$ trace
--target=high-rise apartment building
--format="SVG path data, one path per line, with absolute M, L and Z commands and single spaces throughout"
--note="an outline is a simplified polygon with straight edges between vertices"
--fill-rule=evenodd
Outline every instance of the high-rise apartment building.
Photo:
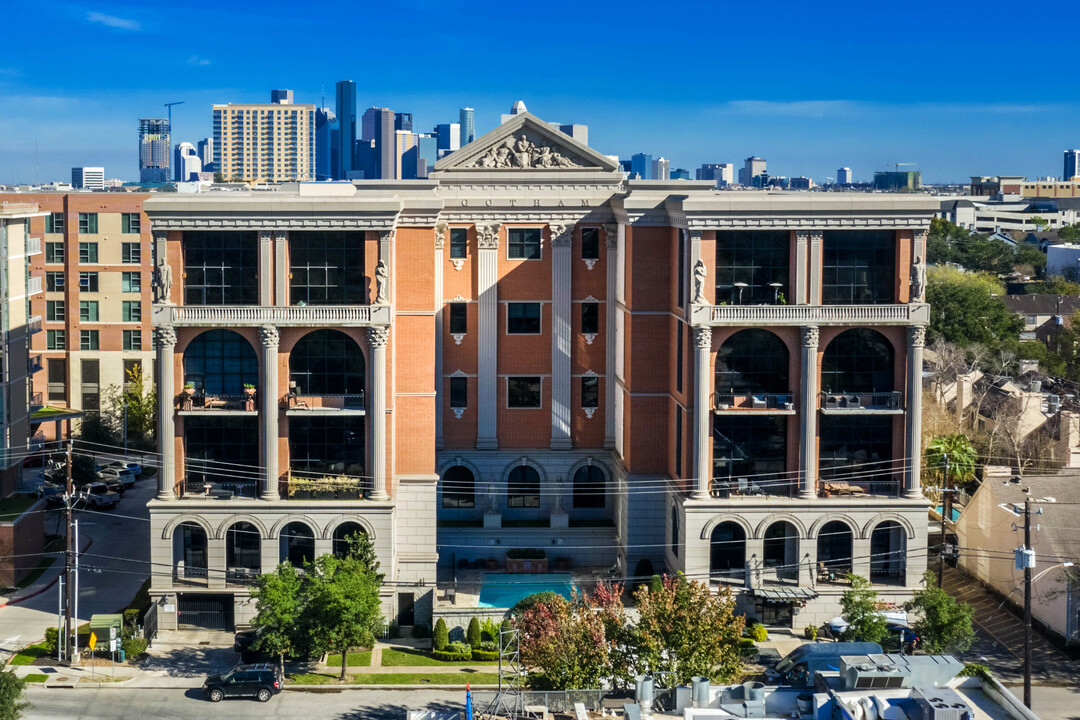
M 1064 154 L 1063 181 L 1069 181 L 1080 176 L 1080 149 L 1068 149 Z
M 160 627 L 246 623 L 254 613 L 250 588 L 260 573 L 342 549 L 349 533 L 366 532 L 386 574 L 381 597 L 386 619 L 405 627 L 476 614 L 476 595 L 437 593 L 437 576 L 463 565 L 514 571 L 524 562 L 511 550 L 528 547 L 532 564 L 632 576 L 639 561 L 732 588 L 740 611 L 773 626 L 817 625 L 837 615 L 848 571 L 868 578 L 884 602 L 903 602 L 922 584 L 929 506 L 920 489 L 922 356 L 929 311 L 910 275 L 913 259 L 925 257 L 925 232 L 940 203 L 917 196 L 715 193 L 713 181 L 670 184 L 627 180 L 614 161 L 523 113 L 437 163 L 428 180 L 344 187 L 309 184 L 216 196 L 157 194 L 145 203 L 157 247 L 175 277 L 168 304 L 155 304 L 161 467 L 150 512 L 151 588 Z
M 714 182 L 717 188 L 722 188 L 734 184 L 734 165 L 731 163 L 706 163 L 695 171 L 695 180 L 709 180 Z
M 638 153 L 631 156 L 631 177 L 639 179 L 652 179 L 653 165 L 653 159 L 650 154 Z
M 447 123 L 437 125 L 435 129 L 435 133 L 437 140 L 437 149 L 445 154 L 456 150 L 461 147 L 461 125 L 458 123 Z
M 395 126 L 395 113 L 388 108 L 371 107 L 365 111 L 362 122 L 363 140 L 374 142 L 374 151 L 370 168 L 365 168 L 366 177 L 374 178 L 389 179 L 396 177 L 398 163 L 396 151 L 397 145 Z
M 739 184 L 745 187 L 763 187 L 767 182 L 766 160 L 755 156 L 747 158 L 744 162 L 744 167 L 739 170 Z
M 310 181 L 314 179 L 315 163 L 315 106 L 311 104 L 270 104 L 233 104 L 213 106 L 215 163 L 217 170 L 226 181 L 262 182 Z
M 197 154 L 201 162 L 204 172 L 213 167 L 214 157 L 214 145 L 213 138 L 205 138 L 197 142 Z
M 670 163 L 666 158 L 660 157 L 652 162 L 652 170 L 651 179 L 658 180 L 668 180 L 670 173 Z
M 105 176 L 103 167 L 84 167 L 72 167 L 72 178 L 71 183 L 73 188 L 79 190 L 105 190 Z
M 336 82 L 336 111 L 338 140 L 336 144 L 337 150 L 334 179 L 339 180 L 349 178 L 354 169 L 354 155 L 357 138 L 357 120 L 356 85 L 354 81 L 348 80 Z
M 669 174 L 669 179 L 674 180 L 690 180 L 690 174 L 688 170 L 683 168 L 676 168 L 678 169 L 671 170 Z
M 439 158 L 438 145 L 438 139 L 437 135 L 428 133 L 421 133 L 416 135 L 417 161 L 416 178 L 426 178 Z
M 408 130 L 399 130 L 394 132 L 393 161 L 392 174 L 388 175 L 381 174 L 379 178 L 388 179 L 417 179 L 418 158 L 417 135 Z
M 842 167 L 837 170 L 837 176 L 836 180 L 837 184 L 843 186 L 853 184 L 853 174 L 851 168 L 847 167 Z
M 168 120 L 163 118 L 141 118 L 139 132 L 139 153 L 140 183 L 164 183 L 169 181 L 170 154 L 171 150 L 170 125 Z
M 318 108 L 315 114 L 315 144 L 316 148 L 315 179 L 320 181 L 337 179 L 338 174 L 336 170 L 336 163 L 340 161 L 335 142 L 340 140 L 339 128 L 334 112 L 328 108 Z
M 472 107 L 460 108 L 459 116 L 460 134 L 460 145 L 463 146 L 475 140 L 475 111 Z
M 921 189 L 921 171 L 912 170 L 910 171 L 879 171 L 874 173 L 874 189 L 889 192 L 912 192 Z

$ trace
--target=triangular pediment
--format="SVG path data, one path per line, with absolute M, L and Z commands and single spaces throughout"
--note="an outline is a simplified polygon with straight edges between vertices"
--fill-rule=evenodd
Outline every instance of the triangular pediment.
M 620 169 L 616 162 L 552 127 L 529 112 L 514 115 L 511 119 L 469 144 L 436 162 L 434 171 L 452 171 L 479 172 L 527 170 L 544 171 L 614 171 Z

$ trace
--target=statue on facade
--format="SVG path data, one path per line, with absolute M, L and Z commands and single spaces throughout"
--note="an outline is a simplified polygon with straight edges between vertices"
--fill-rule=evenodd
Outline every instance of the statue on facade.
M 508 137 L 502 143 L 492 146 L 473 163 L 472 167 L 498 169 L 521 168 L 572 168 L 581 166 L 557 151 L 547 142 L 543 142 L 539 145 L 529 139 L 524 132 L 516 137 Z
M 172 275 L 171 268 L 164 258 L 160 258 L 156 268 L 153 283 L 155 294 L 154 298 L 156 302 L 163 304 L 172 304 L 170 299 L 172 284 Z
M 380 259 L 374 271 L 376 290 L 375 304 L 388 304 L 388 285 L 389 275 L 387 266 L 385 260 Z
M 703 261 L 699 259 L 695 265 L 694 270 L 694 285 L 695 295 L 692 304 L 709 304 L 705 294 L 705 283 L 707 272 L 706 266 Z
M 911 269 L 911 275 L 910 280 L 912 299 L 914 301 L 923 301 L 926 285 L 926 271 L 920 257 L 915 257 Z

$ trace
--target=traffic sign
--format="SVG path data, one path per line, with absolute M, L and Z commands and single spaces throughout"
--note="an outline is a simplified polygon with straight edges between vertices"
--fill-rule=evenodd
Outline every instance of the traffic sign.
M 92 652 L 95 648 L 97 641 L 97 637 L 95 633 L 91 632 L 89 639 L 89 647 Z

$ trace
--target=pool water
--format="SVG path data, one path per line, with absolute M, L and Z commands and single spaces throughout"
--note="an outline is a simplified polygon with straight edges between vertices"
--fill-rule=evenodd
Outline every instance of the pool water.
M 523 598 L 536 593 L 550 591 L 569 599 L 574 585 L 571 575 L 567 573 L 537 574 L 500 574 L 490 573 L 485 576 L 479 597 L 478 608 L 510 608 Z

